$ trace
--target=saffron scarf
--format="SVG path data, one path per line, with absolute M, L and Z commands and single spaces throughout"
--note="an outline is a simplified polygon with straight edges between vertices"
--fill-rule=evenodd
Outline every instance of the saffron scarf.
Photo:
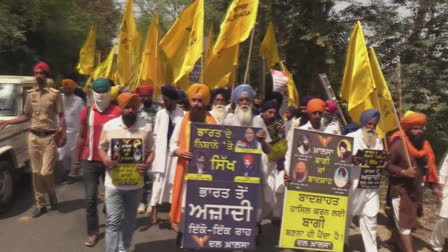
M 178 158 L 175 174 L 173 187 L 172 194 L 172 203 L 170 212 L 169 217 L 171 223 L 178 223 L 181 221 L 182 207 L 182 203 L 183 193 L 182 195 L 185 173 L 188 166 L 188 161 L 181 158 Z M 189 151 L 190 133 L 191 128 L 190 125 L 190 112 L 186 113 L 181 122 L 181 127 L 179 141 L 179 147 L 180 149 Z M 215 119 L 208 112 L 204 123 L 215 125 L 216 123 Z
M 397 131 L 390 137 L 389 144 L 390 145 L 396 140 L 400 138 L 403 139 L 406 144 L 407 147 L 409 152 L 413 158 L 418 159 L 422 158 L 426 156 L 427 168 L 428 166 L 427 182 L 434 183 L 438 183 L 439 177 L 438 179 L 437 170 L 435 159 L 435 156 L 433 152 L 432 148 L 430 144 L 426 139 L 423 146 L 422 150 L 417 150 L 414 145 L 413 145 L 409 139 L 406 134 L 401 134 L 401 132 Z

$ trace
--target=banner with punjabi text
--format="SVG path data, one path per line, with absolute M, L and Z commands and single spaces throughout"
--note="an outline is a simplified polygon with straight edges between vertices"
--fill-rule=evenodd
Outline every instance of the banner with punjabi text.
M 344 245 L 349 185 L 348 181 L 350 176 L 352 161 L 353 138 L 348 137 L 298 129 L 294 129 L 294 133 L 289 171 L 290 182 L 287 187 L 284 205 L 279 247 L 284 248 L 342 252 Z
M 111 171 L 112 183 L 117 186 L 130 185 L 143 185 L 143 177 L 138 173 L 137 168 L 137 164 L 144 162 L 143 147 L 143 142 L 141 138 L 111 138 L 111 160 L 118 163 L 118 167 Z
M 363 189 L 378 189 L 380 185 L 382 174 L 384 170 L 384 166 L 386 158 L 385 153 L 381 150 L 374 150 L 366 149 L 364 150 L 359 150 L 356 155 L 360 160 L 361 171 L 358 184 L 358 188 Z
M 261 145 L 255 137 L 256 133 L 259 129 L 241 127 L 192 123 L 190 134 L 190 151 L 194 155 L 188 166 L 185 212 L 185 223 L 182 247 L 196 249 L 255 250 L 255 244 L 258 196 L 259 191 L 261 158 Z

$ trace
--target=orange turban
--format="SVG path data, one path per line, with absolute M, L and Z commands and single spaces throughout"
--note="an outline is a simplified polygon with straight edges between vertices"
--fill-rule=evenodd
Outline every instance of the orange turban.
M 61 82 L 62 87 L 66 87 L 72 89 L 70 90 L 74 90 L 75 89 L 77 85 L 76 85 L 75 81 L 74 81 L 71 79 L 66 79 L 62 80 L 62 84 Z
M 139 96 L 135 94 L 129 93 L 123 93 L 118 96 L 117 101 L 119 106 L 122 110 L 126 108 L 129 105 L 134 105 L 136 109 L 139 109 L 141 105 L 141 102 Z
M 193 84 L 188 90 L 188 97 L 190 102 L 192 102 L 193 97 L 197 94 L 202 98 L 204 104 L 207 105 L 209 104 L 210 100 L 210 91 L 208 87 L 206 85 L 202 84 Z
M 404 130 L 407 131 L 414 127 L 415 126 L 423 126 L 425 125 L 427 120 L 426 115 L 417 112 L 408 111 L 405 115 L 401 120 L 400 122 Z
M 314 98 L 310 100 L 307 105 L 307 111 L 305 111 L 309 114 L 314 113 L 312 112 L 318 111 L 322 113 L 325 111 L 325 102 L 322 100 L 318 98 Z

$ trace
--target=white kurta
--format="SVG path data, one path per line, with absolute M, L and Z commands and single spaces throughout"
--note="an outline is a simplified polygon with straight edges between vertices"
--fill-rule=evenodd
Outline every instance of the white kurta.
M 353 216 L 358 215 L 360 216 L 359 220 L 360 224 L 361 233 L 366 251 L 368 252 L 377 251 L 376 234 L 376 217 L 379 210 L 379 197 L 377 189 L 359 189 L 358 186 L 360 174 L 362 169 L 360 165 L 352 165 L 350 176 L 352 183 L 352 185 L 349 191 L 349 197 L 346 232 L 346 238 L 348 238 L 348 233 Z M 347 134 L 348 137 L 353 137 L 353 156 L 360 150 L 368 149 L 379 150 L 383 150 L 383 144 L 379 136 L 376 137 L 376 142 L 374 146 L 367 146 L 362 137 L 362 129 L 358 129 L 357 131 Z
M 441 163 L 439 173 L 439 184 L 443 184 L 443 196 L 441 201 L 441 205 L 439 211 L 438 216 L 435 223 L 431 237 L 431 242 L 432 248 L 436 251 L 442 251 L 445 243 L 445 239 L 448 238 L 448 153 L 447 153 Z
M 174 173 L 177 162 L 177 157 L 170 155 L 169 150 L 169 144 L 167 136 L 168 133 L 169 119 L 176 125 L 180 124 L 182 118 L 184 114 L 183 110 L 176 108 L 173 112 L 169 113 L 165 108 L 157 112 L 154 125 L 154 143 L 155 141 L 154 149 L 155 155 L 151 170 L 154 177 L 153 182 L 152 194 L 150 202 L 150 206 L 155 206 L 164 202 L 170 202 L 171 200 L 172 188 L 174 180 Z
M 79 119 L 80 113 L 84 106 L 84 101 L 78 96 L 74 94 L 68 97 L 63 94 L 64 110 L 64 115 L 66 123 L 66 135 L 67 139 L 66 144 L 62 147 L 58 149 L 58 157 L 66 171 L 69 171 L 69 176 L 73 176 L 76 175 L 72 173 L 73 157 L 74 159 L 77 137 L 79 134 L 80 127 L 80 123 Z M 71 98 L 71 101 L 66 100 Z

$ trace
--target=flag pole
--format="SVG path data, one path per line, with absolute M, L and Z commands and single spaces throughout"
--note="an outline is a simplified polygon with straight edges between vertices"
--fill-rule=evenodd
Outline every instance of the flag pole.
M 384 138 L 381 140 L 385 141 L 383 142 L 385 150 L 388 151 L 390 151 L 387 149 L 389 149 L 387 145 L 386 137 L 386 133 L 384 125 L 384 119 L 382 115 L 383 114 L 381 108 L 379 100 L 378 92 L 375 86 L 374 92 L 376 100 L 375 98 L 375 100 L 378 110 L 380 113 L 380 119 L 378 123 L 380 124 L 380 128 L 381 128 L 384 134 Z
M 393 101 L 391 101 L 393 110 L 393 114 L 395 118 L 396 122 L 398 122 L 397 125 L 399 129 L 402 139 L 402 145 L 404 149 L 407 162 L 408 162 L 409 167 L 412 167 L 412 163 L 410 158 L 408 148 L 404 138 L 404 133 L 400 123 L 399 123 L 400 121 L 398 117 L 396 109 L 394 104 Z
M 252 51 L 253 43 L 254 38 L 255 28 L 253 28 L 251 34 L 249 49 L 248 56 L 247 60 L 245 73 L 244 78 L 244 84 L 247 84 L 247 81 L 249 72 L 250 60 Z
M 158 29 L 156 29 L 155 44 L 155 56 L 154 73 L 154 88 L 155 92 L 153 92 L 153 100 L 156 95 L 157 93 L 157 76 L 158 54 L 158 39 L 159 35 L 158 33 Z
M 201 57 L 201 70 L 200 79 L 200 83 L 203 83 L 203 79 L 204 65 L 204 59 L 205 55 L 204 50 L 202 50 Z
M 232 87 L 230 99 L 230 103 L 232 106 L 233 101 L 233 97 L 235 86 L 236 81 L 237 79 L 237 75 L 238 65 L 234 65 L 233 67 L 232 74 L 232 84 L 231 82 Z

